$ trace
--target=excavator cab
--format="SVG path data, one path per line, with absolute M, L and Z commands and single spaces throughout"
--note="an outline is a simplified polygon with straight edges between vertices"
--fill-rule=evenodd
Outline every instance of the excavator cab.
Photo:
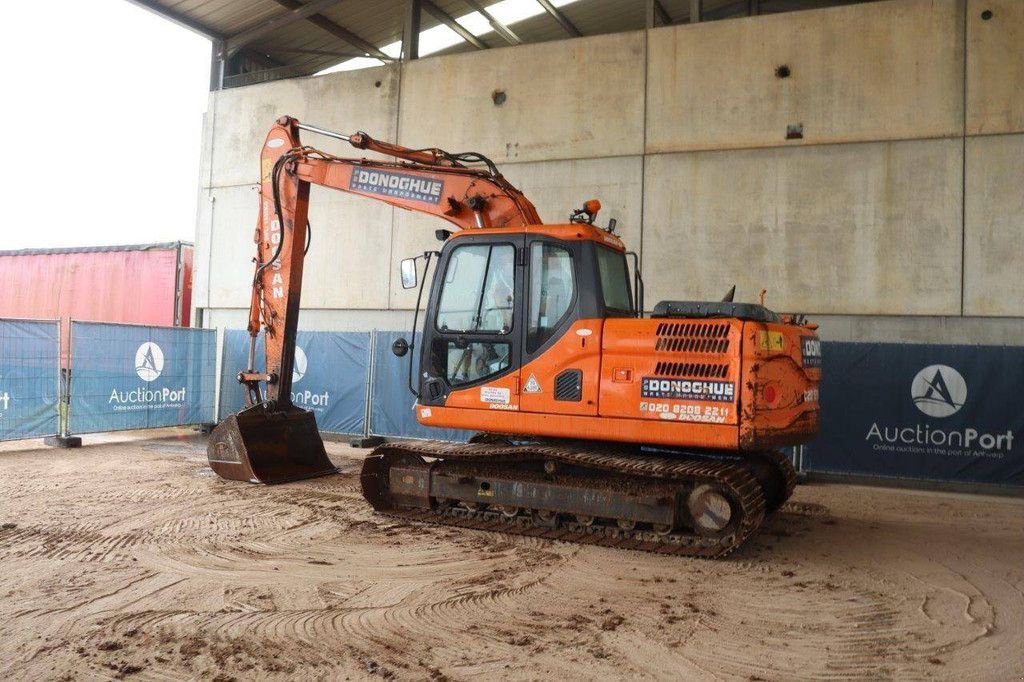
M 419 349 L 418 384 L 412 388 L 421 406 L 444 406 L 452 393 L 478 388 L 482 397 L 475 408 L 515 410 L 530 378 L 520 376 L 522 367 L 544 354 L 582 320 L 636 316 L 636 304 L 628 275 L 628 267 L 622 243 L 610 233 L 587 224 L 540 225 L 512 231 L 500 228 L 465 231 L 448 238 L 436 262 L 420 342 L 411 344 Z M 576 355 L 587 355 L 595 350 L 579 342 Z M 399 343 L 398 352 L 404 355 L 406 347 Z M 509 384 L 506 401 L 503 380 Z

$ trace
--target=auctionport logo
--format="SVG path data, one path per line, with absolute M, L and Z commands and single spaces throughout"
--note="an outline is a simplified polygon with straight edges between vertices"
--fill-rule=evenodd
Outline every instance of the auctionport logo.
M 153 342 L 144 342 L 138 348 L 135 355 L 135 372 L 145 384 L 123 390 L 116 387 L 112 388 L 108 402 L 115 411 L 138 410 L 180 407 L 186 402 L 186 386 L 175 388 L 170 387 L 156 388 L 146 387 L 161 376 L 165 365 L 165 356 L 160 346 Z
M 967 400 L 967 387 L 965 379 L 956 369 L 945 365 L 930 365 L 919 371 L 911 383 L 911 395 L 916 406 L 925 415 L 938 418 L 948 417 L 959 411 Z
M 297 383 L 306 375 L 308 364 L 308 360 L 304 351 L 300 346 L 296 345 L 295 348 L 293 370 L 292 380 L 293 384 Z
M 927 423 L 892 425 L 873 422 L 864 439 L 871 443 L 874 450 L 906 454 L 918 454 L 1001 458 L 1012 451 L 1014 434 L 1012 429 L 987 433 L 972 426 L 946 429 Z M 946 365 L 936 364 L 927 366 L 919 371 L 911 382 L 911 397 L 916 407 L 928 417 L 943 418 L 959 413 L 967 401 L 967 382 L 958 370 Z
M 329 407 L 330 401 L 329 391 L 318 392 L 308 389 L 303 390 L 292 391 L 291 395 L 293 404 L 320 412 Z M 308 368 L 308 357 L 302 348 L 296 344 L 292 378 L 293 387 L 306 375 Z
M 151 342 L 146 342 L 139 346 L 135 356 L 135 369 L 140 379 L 147 382 L 151 382 L 157 379 L 161 375 L 164 365 L 164 355 L 161 348 L 155 343 Z

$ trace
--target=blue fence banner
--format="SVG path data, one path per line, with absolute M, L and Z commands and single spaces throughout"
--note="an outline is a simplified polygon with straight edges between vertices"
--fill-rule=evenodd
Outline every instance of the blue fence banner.
M 804 450 L 804 469 L 813 471 L 1020 486 L 1024 485 L 1024 402 L 1019 398 L 1024 381 L 1024 347 L 835 343 L 824 343 L 823 380 L 820 389 L 822 421 L 819 437 Z
M 328 332 L 298 331 L 292 388 L 292 401 L 298 407 L 314 412 L 319 430 L 331 433 L 364 434 L 367 384 L 369 379 L 369 356 L 370 336 L 369 332 Z M 250 335 L 245 330 L 226 330 L 224 335 L 219 414 L 221 419 L 244 408 L 245 404 L 245 389 L 237 382 L 237 373 L 247 367 Z M 257 340 L 257 368 L 265 366 L 264 336 L 260 335 Z
M 409 338 L 409 332 L 377 331 L 374 346 L 374 365 L 371 408 L 371 419 L 370 434 L 380 436 L 442 440 L 460 442 L 466 442 L 475 432 L 453 429 L 446 429 L 422 426 L 417 420 L 414 408 L 416 399 L 409 389 L 409 363 L 411 354 L 413 365 L 413 381 L 415 382 L 419 365 L 419 348 L 402 358 L 396 357 L 391 351 L 392 342 L 399 337 Z M 417 347 L 420 338 L 417 334 Z
M 71 333 L 70 432 L 88 433 L 204 423 L 213 420 L 216 382 L 216 330 L 80 322 L 72 322 Z
M 60 344 L 58 323 L 46 321 L 0 320 L 0 440 L 24 439 L 57 434 L 59 426 Z

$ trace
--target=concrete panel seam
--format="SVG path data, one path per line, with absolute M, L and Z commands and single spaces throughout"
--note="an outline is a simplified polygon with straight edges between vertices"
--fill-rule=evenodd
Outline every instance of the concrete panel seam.
M 962 64 L 962 113 L 961 164 L 961 226 L 960 283 L 960 317 L 966 313 L 966 241 L 967 219 L 966 207 L 967 195 L 967 137 L 968 81 L 967 53 L 968 47 L 968 4 L 965 0 L 962 4 L 962 39 L 963 43 Z
M 798 144 L 773 144 L 740 146 L 702 147 L 694 147 L 669 150 L 648 150 L 642 155 L 647 156 L 657 156 L 681 154 L 750 151 L 757 150 L 794 149 L 834 146 L 864 145 L 882 143 L 913 142 L 920 142 L 934 140 L 960 140 L 964 135 L 956 134 L 950 135 L 911 137 L 873 138 L 815 142 L 802 142 Z

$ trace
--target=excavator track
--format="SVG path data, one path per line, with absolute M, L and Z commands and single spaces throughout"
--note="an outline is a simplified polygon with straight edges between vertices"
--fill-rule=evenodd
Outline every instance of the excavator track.
M 736 550 L 759 528 L 767 514 L 790 496 L 796 479 L 791 465 L 782 453 L 758 452 L 756 458 L 694 454 L 665 456 L 629 449 L 581 444 L 512 443 L 505 437 L 487 434 L 465 445 L 431 441 L 397 441 L 377 447 L 365 461 L 361 477 L 364 496 L 378 512 L 401 519 L 682 556 L 721 558 Z M 759 458 L 778 473 L 773 474 L 776 485 L 781 484 L 769 508 L 770 489 L 754 463 Z M 709 494 L 718 504 L 704 502 Z M 728 500 L 728 510 L 722 510 L 722 500 Z
M 753 462 L 756 470 L 756 474 L 766 491 L 766 505 L 769 513 L 774 512 L 791 497 L 795 489 L 797 481 L 797 472 L 788 456 L 783 452 L 776 450 L 766 450 L 747 455 L 749 461 Z

